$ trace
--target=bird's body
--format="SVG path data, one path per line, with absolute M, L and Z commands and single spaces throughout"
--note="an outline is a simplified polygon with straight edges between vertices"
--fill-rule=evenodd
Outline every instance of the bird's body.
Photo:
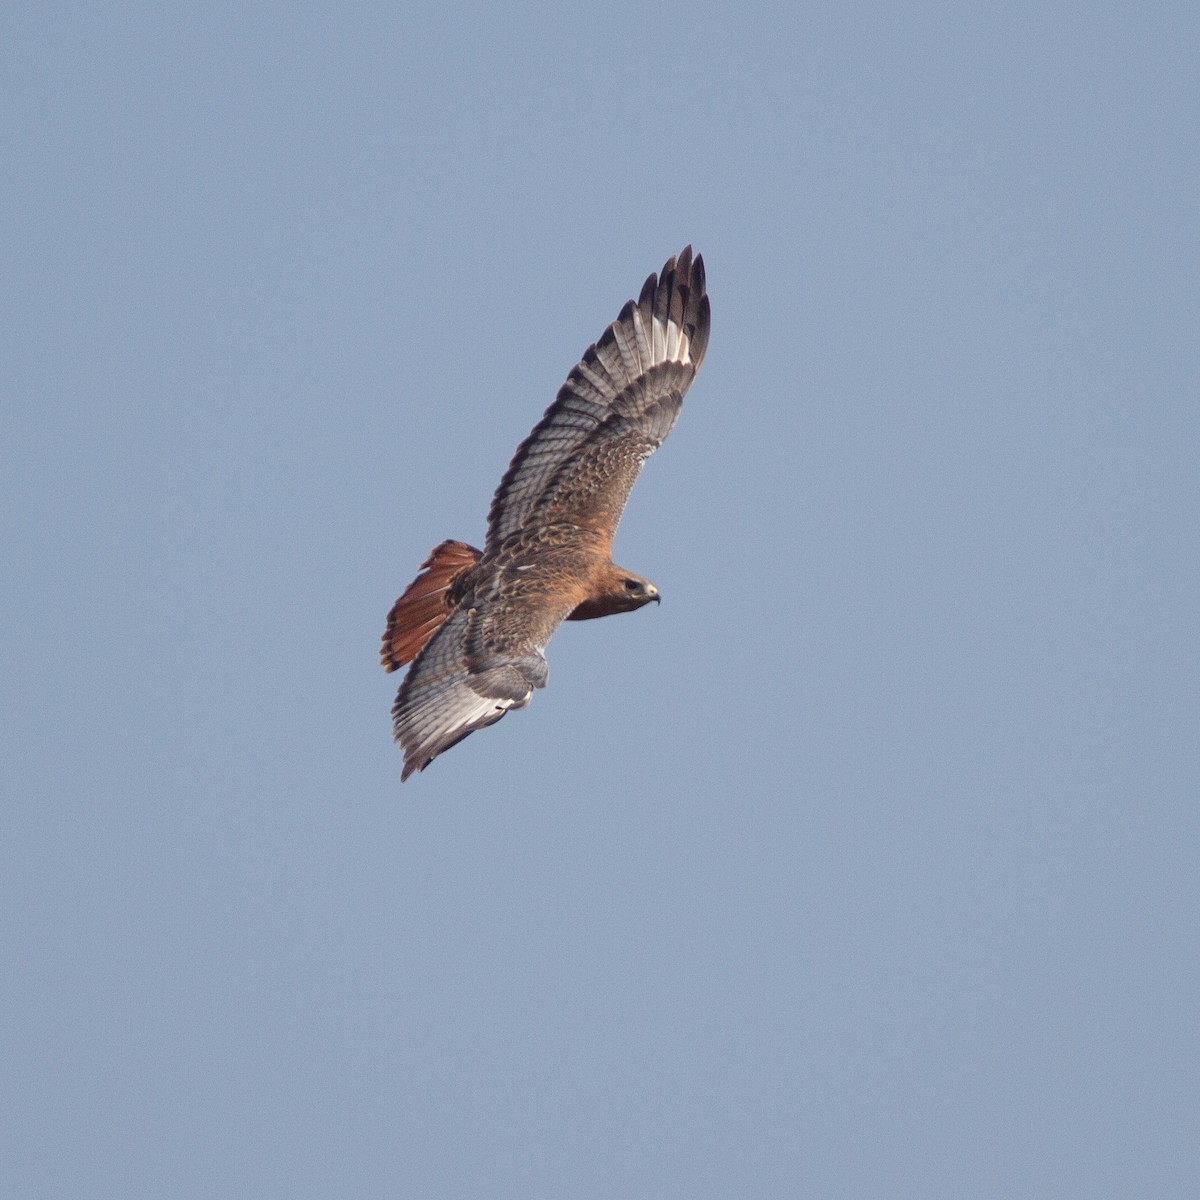
M 653 583 L 611 562 L 612 537 L 640 467 L 673 428 L 684 395 L 702 361 L 708 340 L 709 314 L 702 259 L 688 249 L 647 280 L 637 302 L 629 301 L 598 343 L 588 349 L 537 426 L 518 449 L 492 501 L 484 550 L 456 541 L 441 542 L 390 612 L 381 657 L 387 671 L 413 662 L 393 705 L 394 735 L 405 751 L 404 779 L 469 734 L 528 704 L 533 689 L 546 685 L 545 646 L 563 619 L 590 619 L 638 608 L 659 598 Z

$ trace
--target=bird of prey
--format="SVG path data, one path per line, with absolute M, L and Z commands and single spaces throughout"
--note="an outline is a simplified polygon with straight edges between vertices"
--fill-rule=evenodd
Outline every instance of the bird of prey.
M 438 544 L 389 613 L 380 657 L 387 672 L 412 662 L 392 707 L 394 737 L 405 753 L 402 780 L 424 769 L 434 758 L 475 731 L 528 704 L 533 690 L 547 684 L 545 647 L 560 623 L 630 611 L 661 598 L 651 581 L 612 563 L 613 535 L 639 470 L 674 427 L 684 396 L 703 360 L 709 337 L 710 310 L 702 258 L 688 247 L 646 280 L 637 301 L 627 302 L 616 319 L 570 372 L 552 405 L 516 452 L 492 500 L 483 551 L 453 539 Z

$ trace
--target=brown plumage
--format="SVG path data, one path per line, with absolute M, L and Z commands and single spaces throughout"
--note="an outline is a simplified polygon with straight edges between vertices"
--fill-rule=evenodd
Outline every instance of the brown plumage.
M 484 550 L 453 540 L 439 544 L 389 614 L 380 657 L 388 672 L 412 661 L 393 706 L 394 735 L 405 751 L 404 780 L 471 733 L 528 704 L 533 689 L 546 685 L 545 645 L 563 619 L 589 619 L 633 610 L 660 598 L 653 583 L 612 563 L 612 538 L 640 467 L 669 434 L 707 347 L 710 316 L 702 259 L 688 248 L 647 279 L 636 303 L 632 300 L 572 370 L 554 402 L 517 451 L 493 498 Z
M 481 551 L 462 542 L 447 539 L 434 549 L 420 568 L 420 573 L 394 605 L 388 616 L 381 657 L 385 670 L 390 672 L 411 661 L 421 650 L 450 614 L 452 604 L 448 596 L 453 581 L 466 567 L 474 565 L 481 556 Z

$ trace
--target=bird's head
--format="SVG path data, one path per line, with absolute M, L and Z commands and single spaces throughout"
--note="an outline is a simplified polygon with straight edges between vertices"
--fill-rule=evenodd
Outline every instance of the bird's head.
M 655 585 L 648 580 L 611 563 L 605 572 L 593 587 L 592 594 L 574 610 L 568 619 L 575 620 L 585 620 L 635 610 L 651 602 L 661 603 L 661 596 Z
M 622 571 L 619 583 L 622 610 L 632 610 L 641 607 L 650 602 L 661 603 L 661 596 L 655 585 L 645 578 Z

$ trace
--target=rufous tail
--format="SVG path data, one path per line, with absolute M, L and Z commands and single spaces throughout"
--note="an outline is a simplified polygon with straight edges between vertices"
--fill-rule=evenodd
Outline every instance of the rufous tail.
M 386 672 L 394 671 L 416 657 L 447 618 L 452 610 L 448 602 L 448 592 L 455 579 L 466 569 L 474 565 L 481 556 L 481 551 L 461 541 L 447 540 L 436 547 L 422 565 L 420 573 L 396 602 L 389 613 L 381 650 L 381 662 Z

